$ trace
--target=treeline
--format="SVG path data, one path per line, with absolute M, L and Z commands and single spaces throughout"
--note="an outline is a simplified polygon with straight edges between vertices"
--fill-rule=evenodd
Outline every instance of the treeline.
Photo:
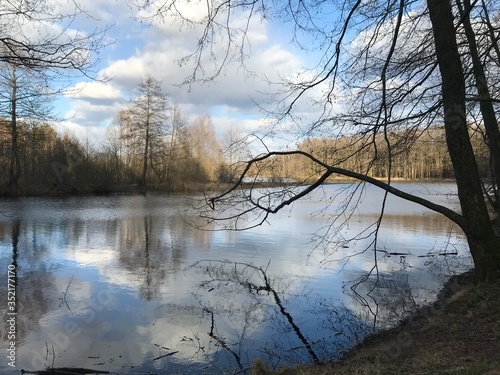
M 376 178 L 387 178 L 390 170 L 391 178 L 411 180 L 426 179 L 441 179 L 454 178 L 454 174 L 446 143 L 444 128 L 438 126 L 425 129 L 413 128 L 387 134 L 387 140 L 384 135 L 379 134 L 374 137 L 370 135 L 345 136 L 337 138 L 322 137 L 310 138 L 298 144 L 295 150 L 299 150 L 309 154 L 329 165 L 338 167 L 364 174 Z M 264 164 L 256 165 L 253 174 L 276 180 L 289 179 L 297 181 L 306 181 L 316 176 L 324 170 L 316 163 L 304 156 L 294 154 L 272 159 Z M 484 140 L 484 134 L 481 128 L 475 128 L 470 130 L 473 146 L 476 150 L 477 160 L 482 176 L 488 176 L 490 172 L 489 152 Z M 387 150 L 390 143 L 390 152 Z
M 0 168 L 4 171 L 0 178 L 0 192 L 8 195 L 60 192 L 70 193 L 145 190 L 177 191 L 184 190 L 200 190 L 208 183 L 225 178 L 225 158 L 230 162 L 241 148 L 235 149 L 238 132 L 233 128 L 225 135 L 226 139 L 218 140 L 215 134 L 214 126 L 209 116 L 200 116 L 191 121 L 186 119 L 177 105 L 171 103 L 161 89 L 161 82 L 148 75 L 138 86 L 127 104 L 116 114 L 115 119 L 106 131 L 106 135 L 96 143 L 79 139 L 74 136 L 58 134 L 50 123 L 43 119 L 42 103 L 35 103 L 41 116 L 35 116 L 31 106 L 26 110 L 20 110 L 27 100 L 16 96 L 17 85 L 11 100 L 0 101 L 0 113 L 11 114 L 0 119 Z
M 19 174 L 18 181 L 19 193 L 78 192 L 95 192 L 100 193 L 141 189 L 172 191 L 201 190 L 208 183 L 218 180 L 228 181 L 237 177 L 240 166 L 236 165 L 231 176 L 229 166 L 236 150 L 230 149 L 237 139 L 235 134 L 228 135 L 228 139 L 218 140 L 210 116 L 201 116 L 188 123 L 176 105 L 171 110 L 169 131 L 157 139 L 150 140 L 154 145 L 146 160 L 147 164 L 145 169 L 145 140 L 133 134 L 123 112 L 118 116 L 116 121 L 107 129 L 105 139 L 98 145 L 80 140 L 68 134 L 59 135 L 51 124 L 19 121 L 17 125 Z M 449 157 L 442 127 L 434 127 L 418 133 L 391 133 L 388 138 L 392 145 L 390 163 L 384 136 L 378 136 L 373 139 L 347 136 L 336 139 L 325 137 L 308 139 L 298 144 L 296 149 L 306 152 L 327 163 L 378 178 L 387 178 L 390 165 L 391 177 L 412 180 L 454 178 L 453 171 Z M 287 155 L 256 166 L 253 174 L 279 182 L 288 179 L 304 182 L 322 172 L 317 164 L 300 155 Z M 10 128 L 10 122 L 3 119 L 0 123 L 0 169 L 7 171 L 12 160 Z M 479 156 L 478 162 L 483 177 L 489 174 L 488 151 L 479 128 L 471 133 L 471 138 Z M 9 176 L 5 173 L 0 176 L 0 185 L 4 193 L 8 191 Z
M 96 144 L 78 139 L 74 136 L 58 134 L 49 122 L 14 116 L 0 120 L 0 167 L 4 172 L 0 178 L 0 191 L 7 194 L 16 194 L 54 192 L 103 192 L 141 190 L 183 191 L 188 190 L 200 190 L 213 181 L 235 182 L 244 165 L 236 161 L 250 159 L 248 147 L 235 127 L 230 129 L 220 141 L 216 136 L 214 126 L 209 116 L 200 116 L 191 121 L 185 118 L 177 105 L 171 104 L 161 88 L 161 83 L 148 75 L 138 86 L 127 104 L 116 114 L 114 122 L 108 127 L 105 137 Z M 412 180 L 453 178 L 454 174 L 445 139 L 444 127 L 421 128 L 409 127 L 386 134 L 361 134 L 307 139 L 297 144 L 296 149 L 313 156 L 325 163 L 377 178 L 396 178 Z M 305 181 L 315 178 L 323 171 L 320 165 L 301 155 L 289 154 L 256 163 L 250 175 L 267 178 L 279 183 L 286 179 Z M 490 172 L 489 150 L 485 143 L 484 130 L 479 127 L 470 127 L 470 135 L 481 174 L 486 177 Z M 5 109 L 19 108 L 22 99 L 17 99 Z
M 177 126 L 175 133 L 170 133 L 161 140 L 157 140 L 155 151 L 148 160 L 148 167 L 143 185 L 143 155 L 140 141 L 134 143 L 119 124 L 114 124 L 107 129 L 106 138 L 96 145 L 67 134 L 59 135 L 51 124 L 17 121 L 17 159 L 19 176 L 17 176 L 18 194 L 61 192 L 67 193 L 123 191 L 141 189 L 176 190 L 200 189 L 204 183 L 216 180 L 224 164 L 221 142 L 216 139 L 212 122 L 208 116 L 202 116 L 189 123 L 185 120 Z M 4 171 L 8 171 L 12 162 L 11 121 L 0 120 L 0 168 Z M 8 172 L 0 175 L 0 188 L 3 193 L 10 193 Z

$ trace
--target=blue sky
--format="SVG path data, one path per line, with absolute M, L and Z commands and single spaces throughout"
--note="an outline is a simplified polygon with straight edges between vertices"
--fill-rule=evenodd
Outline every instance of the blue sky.
M 148 74 L 163 82 L 163 90 L 178 107 L 188 120 L 193 120 L 198 116 L 210 115 L 219 139 L 233 126 L 243 135 L 254 132 L 271 122 L 258 106 L 273 110 L 268 94 L 279 92 L 282 86 L 270 83 L 286 80 L 297 83 L 321 81 L 321 64 L 325 64 L 328 71 L 335 62 L 329 60 L 335 53 L 335 44 L 349 9 L 335 9 L 336 3 L 310 2 L 308 6 L 320 31 L 316 40 L 307 32 L 298 38 L 308 52 L 293 44 L 293 22 L 287 19 L 287 10 L 281 10 L 262 20 L 257 13 L 248 23 L 248 13 L 233 14 L 230 21 L 232 30 L 247 29 L 244 68 L 238 58 L 227 61 L 216 79 L 207 83 L 178 86 L 195 71 L 193 63 L 179 64 L 179 60 L 194 52 L 205 25 L 181 25 L 179 20 L 167 15 L 164 19 L 150 18 L 151 23 L 138 21 L 154 14 L 151 10 L 141 11 L 128 4 L 147 0 L 43 0 L 51 3 L 60 11 L 70 13 L 74 10 L 74 1 L 79 1 L 81 6 L 89 16 L 81 15 L 69 26 L 74 29 L 91 32 L 96 29 L 112 26 L 106 36 L 107 45 L 94 57 L 99 61 L 94 70 L 95 81 L 84 77 L 72 81 L 73 89 L 57 101 L 57 113 L 66 120 L 56 124 L 59 131 L 68 132 L 97 145 L 106 142 L 105 131 L 121 108 L 127 104 L 127 99 L 143 78 Z M 281 123 L 276 128 L 286 139 L 273 139 L 266 142 L 270 149 L 292 147 L 297 140 L 311 134 L 307 132 L 313 121 L 323 118 L 328 120 L 325 129 L 313 128 L 316 135 L 335 131 L 329 119 L 331 114 L 339 110 L 349 110 L 350 99 L 342 81 L 338 79 L 332 96 L 331 80 L 326 80 L 307 91 L 293 107 L 296 123 Z M 363 21 L 362 15 L 351 22 L 342 49 L 346 53 L 340 62 L 343 69 L 352 69 L 349 52 L 356 53 L 356 46 L 366 42 L 365 37 L 371 34 L 371 19 Z M 174 2 L 186 17 L 201 21 L 206 14 L 206 0 L 153 0 L 149 3 Z M 206 48 L 210 51 L 201 57 L 200 66 L 210 75 L 214 66 L 210 54 L 220 63 L 226 43 L 217 40 Z M 372 53 L 386 54 L 386 36 L 391 34 L 394 23 L 389 19 L 387 34 L 381 33 L 372 49 Z M 377 82 L 377 66 L 368 79 Z M 415 26 L 409 21 L 408 28 Z M 295 132 L 289 131 L 293 125 Z M 279 2 L 272 5 L 280 6 Z
M 96 57 L 101 60 L 95 69 L 97 79 L 111 79 L 105 83 L 82 78 L 74 80 L 73 87 L 80 90 L 69 94 L 57 101 L 57 111 L 67 119 L 56 126 L 59 130 L 72 133 L 81 138 L 85 137 L 97 144 L 103 140 L 105 130 L 117 112 L 126 102 L 127 98 L 143 77 L 148 74 L 163 82 L 164 93 L 169 94 L 171 101 L 177 103 L 186 117 L 192 119 L 199 115 L 210 114 L 218 136 L 234 125 L 244 134 L 254 131 L 265 122 L 264 115 L 253 102 L 264 103 L 267 99 L 263 92 L 271 92 L 276 89 L 257 76 L 265 75 L 272 80 L 278 80 L 278 75 L 290 77 L 303 68 L 305 56 L 300 56 L 297 49 L 289 43 L 290 37 L 289 31 L 283 31 L 274 24 L 272 28 L 266 21 L 256 18 L 250 23 L 247 36 L 251 46 L 251 56 L 244 62 L 248 71 L 255 72 L 256 76 L 250 74 L 237 62 L 227 64 L 215 81 L 202 85 L 197 83 L 191 87 L 177 85 L 193 71 L 193 65 L 180 66 L 177 61 L 194 50 L 201 28 L 182 28 L 179 23 L 172 19 L 161 22 L 155 20 L 149 25 L 136 21 L 134 17 L 142 15 L 119 0 L 99 0 L 84 3 L 85 9 L 97 19 L 79 18 L 78 28 L 90 30 L 97 26 L 114 25 L 106 36 L 115 42 L 101 50 Z M 184 10 L 193 17 L 202 17 L 205 7 L 198 5 Z M 215 56 L 223 54 L 222 44 L 215 44 L 214 48 Z M 234 19 L 235 25 L 246 22 L 244 15 Z M 204 60 L 203 68 L 209 70 L 211 66 L 210 61 Z

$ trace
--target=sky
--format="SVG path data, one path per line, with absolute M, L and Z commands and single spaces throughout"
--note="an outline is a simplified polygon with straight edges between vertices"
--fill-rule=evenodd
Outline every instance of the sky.
M 111 124 L 116 113 L 124 106 L 134 89 L 147 74 L 162 82 L 163 91 L 168 94 L 171 102 L 179 105 L 184 116 L 190 120 L 203 115 L 210 115 L 218 136 L 222 138 L 229 128 L 236 127 L 242 135 L 254 132 L 266 122 L 266 115 L 258 106 L 266 106 L 269 98 L 265 93 L 270 93 L 277 88 L 260 78 L 264 76 L 275 82 L 281 77 L 291 77 L 302 69 L 308 56 L 299 54 L 298 50 L 290 41 L 290 33 L 255 17 L 248 26 L 246 45 L 249 53 L 243 68 L 241 61 L 227 61 L 216 79 L 205 84 L 179 85 L 195 71 L 192 63 L 180 64 L 179 60 L 194 51 L 202 28 L 183 26 L 171 17 L 164 20 L 152 19 L 150 23 L 137 21 L 137 17 L 147 17 L 150 13 L 138 10 L 127 5 L 125 1 L 107 0 L 98 0 L 83 3 L 86 11 L 94 17 L 79 17 L 72 27 L 87 31 L 112 25 L 106 36 L 106 42 L 111 43 L 93 57 L 99 61 L 93 70 L 96 81 L 83 77 L 73 79 L 70 91 L 56 102 L 56 110 L 65 120 L 55 125 L 60 132 L 68 132 L 80 138 L 87 138 L 95 144 L 102 143 L 105 138 L 105 129 Z M 207 9 L 202 5 L 193 3 L 191 7 L 186 7 L 181 10 L 195 19 L 203 16 Z M 224 52 L 224 43 L 214 43 L 211 51 L 219 62 Z M 245 27 L 247 20 L 244 14 L 234 18 L 231 23 L 236 27 Z M 202 60 L 202 67 L 209 74 L 214 65 L 205 55 Z
M 232 54 L 224 61 L 227 36 L 216 35 L 212 42 L 204 45 L 204 52 L 199 60 L 182 60 L 195 51 L 205 30 L 203 22 L 187 25 L 169 11 L 164 18 L 158 17 L 154 4 L 174 3 L 183 16 L 201 22 L 207 14 L 207 0 L 43 0 L 35 3 L 49 3 L 55 7 L 54 13 L 70 14 L 75 11 L 75 1 L 82 12 L 67 26 L 66 33 L 88 33 L 109 27 L 104 38 L 104 45 L 92 57 L 96 63 L 88 77 L 73 77 L 66 94 L 58 98 L 55 106 L 58 117 L 65 119 L 56 124 L 57 131 L 73 134 L 82 140 L 99 145 L 106 142 L 106 130 L 113 122 L 116 115 L 127 103 L 138 84 L 148 75 L 161 82 L 163 90 L 169 97 L 171 103 L 178 105 L 184 117 L 191 122 L 198 116 L 210 115 L 217 136 L 222 140 L 231 128 L 236 128 L 242 136 L 254 133 L 266 134 L 273 119 L 268 116 L 277 103 L 272 95 L 284 88 L 276 83 L 286 80 L 298 84 L 315 82 L 294 106 L 294 118 L 297 122 L 282 122 L 275 129 L 274 138 L 266 138 L 266 145 L 272 150 L 295 147 L 300 138 L 312 135 L 334 135 L 338 132 L 354 131 L 341 126 L 335 129 L 330 120 L 331 113 L 358 111 L 353 100 L 358 86 L 366 85 L 375 88 L 374 82 L 380 85 L 378 71 L 382 69 L 381 59 L 374 59 L 372 70 L 358 82 L 355 74 L 349 75 L 350 71 L 361 68 L 364 60 L 351 58 L 366 44 L 367 35 L 373 45 L 370 49 L 371 53 L 383 56 L 388 53 L 387 36 L 391 36 L 395 18 L 387 18 L 384 12 L 373 19 L 364 20 L 363 12 L 355 19 L 350 19 L 349 27 L 340 49 L 340 75 L 326 75 L 335 64 L 336 44 L 349 11 L 348 7 L 341 8 L 336 2 L 308 2 L 303 26 L 307 29 L 299 38 L 301 47 L 293 43 L 293 22 L 288 8 L 263 19 L 258 13 L 249 18 L 247 11 L 231 14 L 230 24 L 236 44 L 241 43 L 241 33 L 236 30 L 245 30 L 243 62 L 238 54 Z M 198 78 L 209 77 L 219 67 L 218 76 L 204 83 L 181 84 L 195 72 Z M 407 10 L 405 27 L 413 38 L 415 25 L 412 11 Z M 371 40 L 374 24 L 387 21 L 387 30 L 378 29 L 376 41 Z M 132 2 L 145 2 L 153 5 L 144 10 L 134 6 Z M 316 40 L 308 28 L 319 28 Z M 325 118 L 325 129 L 314 122 Z M 0 0 L 0 14 L 3 18 L 4 5 Z M 400 37 L 398 42 L 407 46 L 406 39 Z M 397 77 L 391 83 L 404 85 Z M 220 22 L 226 22 L 225 14 L 221 14 Z M 209 3 L 224 2 L 224 0 L 208 0 Z M 282 3 L 276 2 L 272 6 L 279 7 Z M 368 2 L 365 11 L 371 11 Z M 406 106 L 415 111 L 413 104 Z M 330 87 L 335 78 L 335 88 Z M 311 14 L 314 24 L 308 18 Z

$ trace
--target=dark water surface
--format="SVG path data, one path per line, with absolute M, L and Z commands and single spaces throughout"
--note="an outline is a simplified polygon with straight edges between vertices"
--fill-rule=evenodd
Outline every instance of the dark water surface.
M 41 370 L 47 367 L 72 367 L 89 368 L 121 374 L 211 374 L 233 373 L 248 368 L 256 357 L 275 365 L 320 361 L 335 357 L 365 335 L 376 321 L 377 327 L 391 325 L 416 306 L 430 302 L 448 277 L 471 267 L 465 241 L 459 230 L 447 220 L 416 205 L 396 198 L 390 198 L 376 244 L 379 251 L 374 253 L 374 225 L 378 218 L 382 199 L 380 190 L 370 187 L 360 192 L 362 201 L 352 213 L 348 225 L 341 225 L 345 216 L 332 225 L 331 215 L 352 191 L 342 191 L 345 185 L 330 185 L 270 219 L 269 223 L 253 230 L 239 232 L 201 231 L 191 225 L 198 219 L 191 208 L 197 198 L 160 195 L 57 198 L 27 198 L 0 201 L 0 265 L 4 279 L 0 286 L 0 307 L 2 314 L 0 374 L 11 374 L 21 370 Z M 454 208 L 458 206 L 454 184 L 398 184 L 401 188 Z M 9 366 L 9 335 L 8 268 L 16 270 L 15 368 Z M 378 285 L 372 292 L 376 276 L 356 288 L 358 294 L 349 293 L 350 283 L 373 269 L 375 253 L 377 257 Z M 336 243 L 318 242 L 314 235 L 326 236 Z

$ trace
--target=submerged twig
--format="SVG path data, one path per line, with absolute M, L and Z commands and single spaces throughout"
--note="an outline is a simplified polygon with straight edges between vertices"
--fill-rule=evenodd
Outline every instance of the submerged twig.
M 179 352 L 180 351 L 173 351 L 175 352 L 168 353 L 164 355 L 162 355 L 153 359 L 153 361 L 169 356 L 173 355 Z
M 70 281 L 69 284 L 68 284 L 65 292 L 63 292 L 63 297 L 61 297 L 59 298 L 61 302 L 60 303 L 59 307 L 60 307 L 64 304 L 66 305 L 68 309 L 72 312 L 71 308 L 70 308 L 66 298 L 67 294 L 69 290 L 69 288 L 73 280 L 73 276 L 72 276 Z
M 103 374 L 107 374 L 111 373 L 108 371 L 80 368 L 73 368 L 63 367 L 61 368 L 52 368 L 44 370 L 34 371 L 25 370 L 21 369 L 21 375 L 25 374 L 44 375 L 82 375 Z

